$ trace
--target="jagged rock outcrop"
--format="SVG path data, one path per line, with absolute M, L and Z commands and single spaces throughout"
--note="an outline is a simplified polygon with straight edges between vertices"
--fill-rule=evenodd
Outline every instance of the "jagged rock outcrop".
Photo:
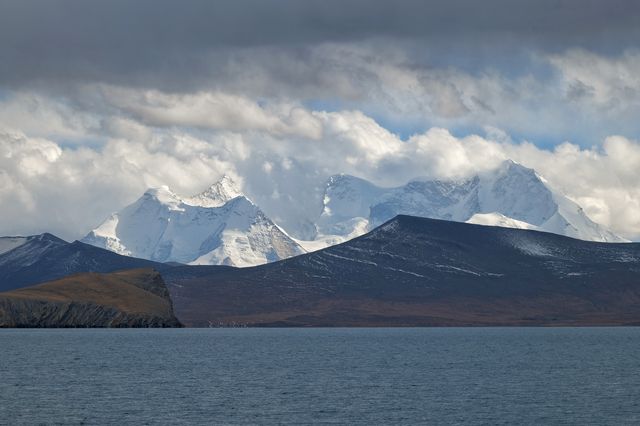
M 157 271 L 150 269 L 138 269 L 108 274 L 87 273 L 74 275 L 63 279 L 0 294 L 0 327 L 62 328 L 107 327 L 182 327 L 175 316 L 169 293 L 161 276 Z

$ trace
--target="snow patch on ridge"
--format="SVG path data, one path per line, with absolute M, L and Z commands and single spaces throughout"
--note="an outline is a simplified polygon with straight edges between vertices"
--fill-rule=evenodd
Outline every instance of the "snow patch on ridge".
M 537 229 L 537 227 L 531 224 L 525 222 L 510 218 L 499 213 L 494 212 L 492 213 L 478 213 L 473 215 L 470 219 L 466 221 L 468 223 L 489 226 L 496 226 L 520 229 Z

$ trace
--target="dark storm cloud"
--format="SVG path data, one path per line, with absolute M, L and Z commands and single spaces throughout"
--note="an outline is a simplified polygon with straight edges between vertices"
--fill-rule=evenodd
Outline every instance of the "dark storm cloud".
M 478 1 L 468 0 L 425 1 L 335 0 L 267 0 L 185 1 L 148 0 L 141 1 L 22 0 L 0 2 L 0 85 L 10 86 L 41 81 L 103 81 L 126 84 L 168 87 L 180 81 L 197 85 L 223 63 L 228 54 L 241 48 L 274 47 L 299 55 L 305 46 L 326 42 L 347 42 L 373 38 L 400 39 L 445 53 L 450 46 L 477 61 L 502 49 L 510 53 L 524 47 L 552 51 L 578 46 L 606 52 L 636 46 L 640 40 L 640 2 L 626 0 L 525 1 L 503 0 Z M 465 62 L 460 54 L 452 54 L 451 62 Z M 495 58 L 508 64 L 509 58 Z

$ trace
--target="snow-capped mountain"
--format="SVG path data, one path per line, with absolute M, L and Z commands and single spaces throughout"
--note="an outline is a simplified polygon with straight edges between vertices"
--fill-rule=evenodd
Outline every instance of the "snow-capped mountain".
M 540 230 L 586 240 L 609 242 L 626 241 L 589 219 L 580 206 L 549 186 L 547 182 L 533 170 L 507 159 L 495 170 L 461 181 L 415 180 L 396 188 L 382 188 L 362 179 L 346 175 L 335 175 L 327 181 L 324 199 L 324 208 L 317 222 L 318 233 L 317 242 L 333 243 L 355 237 L 399 214 L 487 225 Z
M 243 267 L 256 265 L 286 258 L 304 253 L 304 249 L 275 224 L 252 202 L 239 191 L 230 177 L 226 176 L 205 191 L 195 196 L 182 198 L 174 193 L 166 186 L 147 190 L 142 197 L 119 212 L 114 214 L 80 241 L 126 255 L 162 262 L 173 261 L 183 263 L 213 265 L 220 264 Z

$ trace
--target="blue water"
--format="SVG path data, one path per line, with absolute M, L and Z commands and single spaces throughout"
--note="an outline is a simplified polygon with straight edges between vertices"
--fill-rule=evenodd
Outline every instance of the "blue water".
M 0 330 L 0 424 L 307 424 L 573 424 L 640 424 L 640 328 L 483 328 L 438 328 L 434 329 L 193 329 L 167 330 Z

